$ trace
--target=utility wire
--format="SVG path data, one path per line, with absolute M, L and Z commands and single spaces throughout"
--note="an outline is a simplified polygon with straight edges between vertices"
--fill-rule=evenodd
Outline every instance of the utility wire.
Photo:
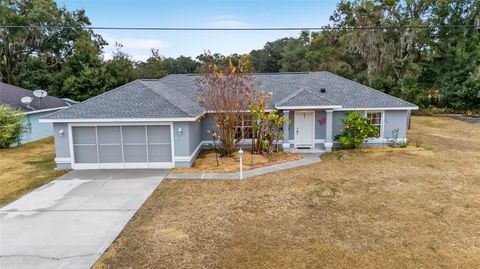
M 455 28 L 480 28 L 480 25 L 430 25 L 424 26 L 408 25 L 370 26 L 351 27 L 347 26 L 333 26 L 311 27 L 270 27 L 248 28 L 214 28 L 192 27 L 120 27 L 98 26 L 89 26 L 79 27 L 56 25 L 49 26 L 35 25 L 0 25 L 0 29 L 37 29 L 41 28 L 62 29 L 72 29 L 95 30 L 123 30 L 146 31 L 292 31 L 299 30 L 297 31 L 320 30 L 372 30 L 395 29 L 432 29 Z

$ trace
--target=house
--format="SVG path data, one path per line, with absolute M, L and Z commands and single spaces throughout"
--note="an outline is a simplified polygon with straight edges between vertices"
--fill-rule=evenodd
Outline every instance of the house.
M 182 74 L 168 76 L 158 80 L 137 80 L 46 117 L 40 121 L 53 123 L 54 127 L 57 160 L 57 169 L 134 168 L 165 168 L 190 166 L 202 147 L 212 143 L 212 139 L 208 132 L 215 126 L 212 113 L 206 111 L 197 100 L 198 90 L 195 82 L 199 75 Z M 365 145 L 375 146 L 387 144 L 394 138 L 394 133 L 398 133 L 398 141 L 406 142 L 406 137 L 410 111 L 419 108 L 413 104 L 328 72 L 307 72 L 303 73 L 286 73 L 254 74 L 257 89 L 261 86 L 267 91 L 273 92 L 271 107 L 282 109 L 291 122 L 283 127 L 284 137 L 282 145 L 284 149 L 305 148 L 319 148 L 328 151 L 339 144 L 334 141 L 335 136 L 341 133 L 342 125 L 341 119 L 350 111 L 357 110 L 364 111 L 371 123 L 379 126 L 381 130 L 380 137 L 370 139 Z M 246 143 L 251 137 L 252 119 L 247 112 L 239 129 Z
M 24 111 L 25 117 L 25 121 L 24 123 L 26 132 L 21 135 L 20 139 L 20 143 L 26 143 L 44 138 L 53 135 L 53 130 L 52 123 L 39 123 L 39 119 L 44 117 L 52 113 L 77 103 L 75 101 L 68 99 L 62 99 L 52 96 L 48 96 L 41 98 L 37 98 L 32 91 L 23 88 L 0 82 L 0 104 L 6 105 Z M 22 103 L 21 99 L 25 97 L 30 97 L 31 102 L 29 105 Z

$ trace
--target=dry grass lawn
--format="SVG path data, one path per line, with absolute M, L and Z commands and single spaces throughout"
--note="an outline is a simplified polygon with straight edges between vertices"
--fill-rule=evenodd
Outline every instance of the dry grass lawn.
M 412 117 L 411 147 L 403 149 L 368 149 L 356 151 L 339 151 L 323 156 L 321 163 L 242 181 L 197 180 L 193 181 L 167 180 L 162 183 L 98 262 L 96 268 L 341 268 L 480 268 L 480 125 L 439 117 Z M 423 148 L 416 148 L 416 139 Z
M 215 152 L 214 150 L 203 150 L 194 161 L 192 167 L 186 168 L 176 168 L 172 169 L 171 173 L 185 173 L 208 172 L 235 172 L 239 170 L 239 157 L 237 152 L 233 157 L 218 158 L 218 165 L 217 167 Z M 278 152 L 271 156 L 267 156 L 251 154 L 249 150 L 245 148 L 244 153 L 244 170 L 248 170 L 280 163 L 301 159 L 300 155 L 294 153 Z
M 50 137 L 14 148 L 0 149 L 0 205 L 4 205 L 37 188 L 65 173 L 65 171 L 58 171 L 54 170 L 55 166 L 54 157 L 55 159 L 55 151 L 53 141 L 53 137 Z

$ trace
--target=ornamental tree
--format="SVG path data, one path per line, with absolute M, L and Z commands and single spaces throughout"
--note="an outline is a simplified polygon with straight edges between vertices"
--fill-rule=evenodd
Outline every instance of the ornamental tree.
M 200 102 L 208 112 L 212 112 L 215 120 L 218 131 L 218 137 L 222 151 L 225 156 L 232 156 L 235 151 L 238 142 L 235 136 L 237 126 L 241 123 L 241 117 L 247 109 L 246 97 L 247 93 L 252 91 L 253 87 L 253 78 L 250 72 L 251 70 L 249 59 L 245 57 L 241 57 L 236 66 L 230 59 L 226 65 L 220 66 L 214 64 L 211 57 L 205 57 L 202 69 L 204 73 L 196 81 L 197 85 L 200 89 L 198 98 Z
M 258 94 L 251 92 L 248 93 L 247 98 L 248 107 L 253 117 L 253 124 L 252 153 L 261 154 L 270 154 L 274 152 L 273 144 L 275 139 L 277 146 L 278 144 L 278 139 L 283 137 L 283 133 L 280 131 L 283 124 L 288 121 L 284 116 L 282 111 L 274 109 L 269 110 L 269 112 L 264 112 L 269 106 L 272 96 L 272 91 L 266 94 L 262 89 Z

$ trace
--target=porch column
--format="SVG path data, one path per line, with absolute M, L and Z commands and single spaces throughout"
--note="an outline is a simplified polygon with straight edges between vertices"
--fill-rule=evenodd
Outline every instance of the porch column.
M 290 148 L 289 137 L 289 123 L 287 122 L 286 121 L 283 125 L 283 141 L 282 148 L 285 150 Z M 283 111 L 284 116 L 287 121 L 289 121 L 289 111 Z
M 325 145 L 324 143 L 326 152 L 330 152 L 332 151 L 333 143 L 332 134 L 333 116 L 333 110 L 326 110 L 326 134 Z

